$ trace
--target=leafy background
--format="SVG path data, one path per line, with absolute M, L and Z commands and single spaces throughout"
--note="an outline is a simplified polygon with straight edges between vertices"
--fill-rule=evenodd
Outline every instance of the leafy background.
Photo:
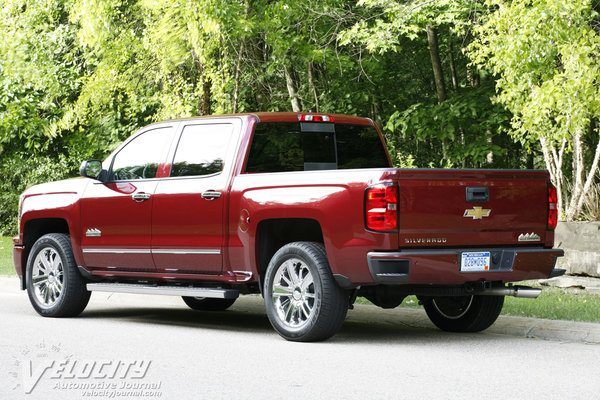
M 572 0 L 458 1 L 340 0 L 275 1 L 263 0 L 38 0 L 0 0 L 0 234 L 15 233 L 18 195 L 31 184 L 74 176 L 82 159 L 103 158 L 135 130 L 156 120 L 221 113 L 261 111 L 298 111 L 352 114 L 371 117 L 383 130 L 396 167 L 523 168 L 549 168 L 561 195 L 561 217 L 571 220 L 598 219 L 600 80 L 597 1 Z

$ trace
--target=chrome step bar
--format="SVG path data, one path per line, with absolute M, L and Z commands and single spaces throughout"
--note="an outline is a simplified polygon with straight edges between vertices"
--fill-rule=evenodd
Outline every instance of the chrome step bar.
M 120 283 L 87 283 L 87 291 L 97 291 L 123 293 L 145 294 L 160 295 L 183 296 L 228 299 L 234 299 L 239 297 L 239 291 L 232 289 L 205 288 L 185 286 L 136 284 Z

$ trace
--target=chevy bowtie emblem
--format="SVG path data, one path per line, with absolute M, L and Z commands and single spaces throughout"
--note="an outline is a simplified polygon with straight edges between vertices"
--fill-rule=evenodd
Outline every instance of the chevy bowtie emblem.
M 482 219 L 483 217 L 487 217 L 490 215 L 491 211 L 490 209 L 482 209 L 482 207 L 474 207 L 473 209 L 469 209 L 465 210 L 463 217 L 471 217 L 475 220 L 478 219 Z

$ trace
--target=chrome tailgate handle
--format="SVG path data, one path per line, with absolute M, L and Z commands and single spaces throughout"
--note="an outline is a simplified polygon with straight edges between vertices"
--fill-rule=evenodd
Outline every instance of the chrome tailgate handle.
M 137 192 L 139 193 L 135 193 L 131 196 L 134 201 L 138 202 L 142 202 L 147 200 L 150 199 L 151 195 L 151 194 L 143 192 Z
M 221 192 L 215 191 L 206 191 L 201 194 L 202 198 L 206 200 L 213 200 L 221 197 Z

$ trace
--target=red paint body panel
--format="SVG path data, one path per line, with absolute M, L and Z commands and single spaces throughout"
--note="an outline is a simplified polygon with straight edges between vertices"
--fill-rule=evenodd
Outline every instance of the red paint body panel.
M 303 218 L 318 221 L 321 227 L 330 264 L 333 273 L 350 276 L 358 282 L 371 280 L 365 254 L 372 249 L 398 249 L 397 234 L 376 233 L 365 230 L 363 213 L 364 191 L 367 186 L 378 181 L 383 170 L 339 170 L 284 173 L 254 174 L 239 175 L 234 181 L 231 191 L 230 217 L 229 221 L 230 237 L 229 250 L 232 269 L 241 269 L 245 266 L 251 266 L 252 272 L 257 273 L 256 257 L 255 253 L 257 229 L 260 221 L 281 218 Z M 240 210 L 247 210 L 250 220 L 249 228 L 245 233 L 240 227 Z
M 306 219 L 315 221 L 320 228 L 332 272 L 343 276 L 355 284 L 376 284 L 367 259 L 367 253 L 376 252 L 384 257 L 409 259 L 411 266 L 407 284 L 462 284 L 469 281 L 494 280 L 506 282 L 548 277 L 560 252 L 540 251 L 553 247 L 554 231 L 546 231 L 548 172 L 539 171 L 362 169 L 244 174 L 254 127 L 261 122 L 298 122 L 298 113 L 258 113 L 254 114 L 187 119 L 162 123 L 174 128 L 174 137 L 158 167 L 157 178 L 117 183 L 104 183 L 87 179 L 76 179 L 35 186 L 25 191 L 19 236 L 15 241 L 14 259 L 17 272 L 23 274 L 27 223 L 45 218 L 62 219 L 67 222 L 77 263 L 97 276 L 109 279 L 136 279 L 237 285 L 257 283 L 261 279 L 258 257 L 261 222 L 277 219 Z M 175 150 L 179 137 L 185 125 L 208 123 L 217 120 L 235 124 L 235 137 L 227 152 L 221 173 L 199 177 L 170 177 Z M 490 250 L 507 247 L 529 249 L 516 255 L 511 271 L 461 274 L 457 253 L 398 256 L 403 250 L 440 249 L 475 249 Z M 365 189 L 380 182 L 397 183 L 399 190 L 399 231 L 386 234 L 365 229 Z M 478 203 L 466 202 L 466 187 L 489 187 L 489 201 Z M 373 125 L 369 119 L 332 114 L 328 114 L 339 124 Z M 491 210 L 488 216 L 477 220 L 463 215 L 475 206 Z M 519 235 L 532 233 L 540 237 L 534 242 L 519 242 Z M 213 200 L 202 199 L 202 192 L 220 192 L 220 197 Z M 142 192 L 150 196 L 145 201 L 135 201 L 131 196 Z M 124 142 L 102 165 L 106 170 Z M 88 230 L 101 230 L 101 236 L 90 235 Z M 539 254 L 530 250 L 540 248 Z
M 153 202 L 153 197 L 145 201 L 135 201 L 131 196 L 136 193 L 145 193 L 153 195 L 158 181 L 154 180 L 142 181 L 137 182 L 103 184 L 99 182 L 94 182 L 87 187 L 84 195 L 81 200 L 81 220 L 82 228 L 81 245 L 83 249 L 84 266 L 99 268 L 115 267 L 125 269 L 154 271 L 153 263 L 151 254 L 136 253 L 132 254 L 106 253 L 95 252 L 89 253 L 85 251 L 104 250 L 142 250 L 150 248 L 151 240 L 151 214 Z M 100 229 L 103 234 L 99 237 L 89 237 L 84 233 L 89 229 Z
M 473 247 L 494 245 L 499 246 L 521 244 L 518 240 L 519 235 L 526 233 L 536 233 L 541 239 L 537 241 L 524 243 L 529 246 L 545 244 L 547 209 L 547 194 L 545 190 L 550 176 L 544 171 L 455 170 L 396 170 L 385 175 L 398 183 L 400 188 L 400 242 L 402 247 L 428 247 L 427 241 L 414 243 L 417 238 L 443 238 L 444 242 L 437 241 L 434 247 Z M 489 191 L 489 202 L 466 202 L 466 187 L 487 187 Z M 464 216 L 465 211 L 476 207 L 490 210 L 489 216 L 478 220 Z

